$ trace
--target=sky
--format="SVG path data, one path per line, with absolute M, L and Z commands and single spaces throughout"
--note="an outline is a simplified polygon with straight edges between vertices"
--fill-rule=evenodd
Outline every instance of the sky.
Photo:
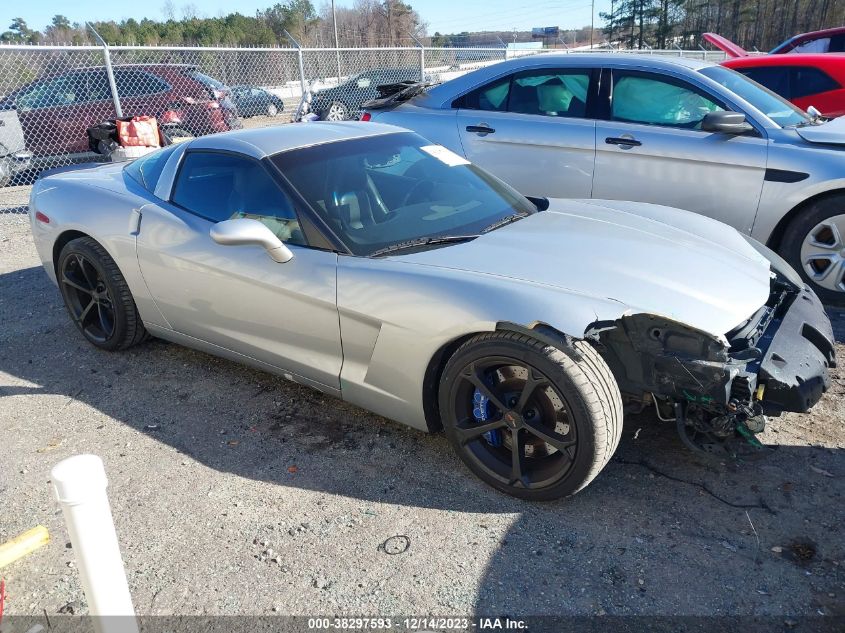
M 564 29 L 578 28 L 590 24 L 591 7 L 590 0 L 407 0 L 428 24 L 428 34 L 466 31 L 526 29 L 545 26 L 558 26 Z M 1 0 L 0 5 L 0 31 L 6 30 L 14 17 L 22 17 L 30 27 L 42 30 L 56 13 L 64 15 L 72 22 L 151 18 L 163 19 L 161 8 L 165 0 L 150 0 L 146 2 L 105 2 L 99 0 L 29 0 L 19 5 L 12 0 Z M 252 16 L 255 11 L 275 4 L 278 0 L 172 0 L 179 13 L 179 7 L 189 3 L 197 7 L 201 16 L 211 17 L 236 12 Z M 609 10 L 610 0 L 595 0 L 595 14 L 596 26 L 600 23 L 598 12 Z M 351 6 L 354 0 L 336 0 L 336 6 Z M 325 0 L 311 0 L 318 11 Z

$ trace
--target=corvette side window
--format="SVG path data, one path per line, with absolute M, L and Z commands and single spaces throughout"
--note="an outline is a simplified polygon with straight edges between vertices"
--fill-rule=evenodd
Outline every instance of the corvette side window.
M 615 121 L 691 129 L 699 129 L 702 121 L 707 114 L 724 109 L 687 83 L 656 75 L 638 74 L 614 71 L 611 110 L 611 118 Z
M 124 172 L 150 192 L 154 192 L 162 172 L 170 156 L 178 146 L 174 144 L 129 162 L 124 168 Z
M 289 243 L 305 245 L 306 241 L 299 224 L 297 215 L 290 199 L 278 186 L 260 162 L 231 154 L 204 152 L 188 152 L 183 160 L 172 194 L 172 203 L 213 222 L 239 218 L 257 219 L 270 228 L 281 240 Z

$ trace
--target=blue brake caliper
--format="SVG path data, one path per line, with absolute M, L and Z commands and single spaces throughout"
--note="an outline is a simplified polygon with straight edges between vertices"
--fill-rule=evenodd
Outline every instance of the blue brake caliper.
M 495 407 L 490 403 L 489 399 L 480 391 L 476 389 L 473 396 L 473 415 L 478 423 L 484 423 L 489 420 L 492 412 L 495 411 Z M 493 446 L 501 446 L 502 442 L 501 431 L 497 428 L 482 435 L 486 441 Z

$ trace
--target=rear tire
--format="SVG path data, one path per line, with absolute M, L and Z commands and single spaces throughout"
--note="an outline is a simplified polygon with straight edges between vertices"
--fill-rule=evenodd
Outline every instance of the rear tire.
M 126 349 L 141 342 L 148 336 L 128 286 L 116 263 L 99 243 L 90 237 L 82 237 L 71 241 L 62 249 L 58 259 L 57 274 L 60 290 L 71 319 L 86 339 L 98 348 L 110 351 Z
M 823 302 L 829 305 L 845 306 L 845 195 L 839 194 L 817 200 L 809 205 L 789 223 L 784 234 L 779 252 L 795 269 L 816 293 Z
M 324 120 L 329 121 L 346 121 L 349 117 L 349 109 L 344 103 L 337 101 L 331 103 L 327 110 L 324 113 Z
M 586 341 L 576 341 L 555 347 L 526 335 L 512 332 L 494 332 L 475 336 L 459 348 L 449 360 L 442 375 L 439 388 L 440 413 L 448 439 L 463 462 L 481 479 L 498 490 L 523 499 L 545 501 L 573 495 L 589 484 L 607 464 L 618 445 L 622 430 L 623 414 L 621 396 L 615 380 L 607 365 L 595 349 Z

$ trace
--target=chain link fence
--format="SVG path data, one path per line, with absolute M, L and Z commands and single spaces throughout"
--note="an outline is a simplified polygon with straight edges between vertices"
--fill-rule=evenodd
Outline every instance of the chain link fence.
M 87 128 L 110 119 L 140 115 L 156 116 L 163 135 L 171 139 L 197 136 L 244 127 L 258 127 L 289 122 L 305 90 L 312 91 L 311 110 L 324 120 L 356 119 L 362 104 L 377 95 L 376 86 L 407 80 L 443 82 L 479 68 L 517 56 L 577 51 L 495 48 L 433 48 L 421 46 L 394 48 L 221 48 L 106 46 L 0 46 L 0 218 L 20 209 L 20 195 L 11 190 L 31 184 L 42 170 L 90 160 L 107 160 L 107 149 L 88 139 Z M 722 54 L 700 51 L 653 51 L 631 51 L 720 61 Z M 605 51 L 620 54 L 630 51 Z

